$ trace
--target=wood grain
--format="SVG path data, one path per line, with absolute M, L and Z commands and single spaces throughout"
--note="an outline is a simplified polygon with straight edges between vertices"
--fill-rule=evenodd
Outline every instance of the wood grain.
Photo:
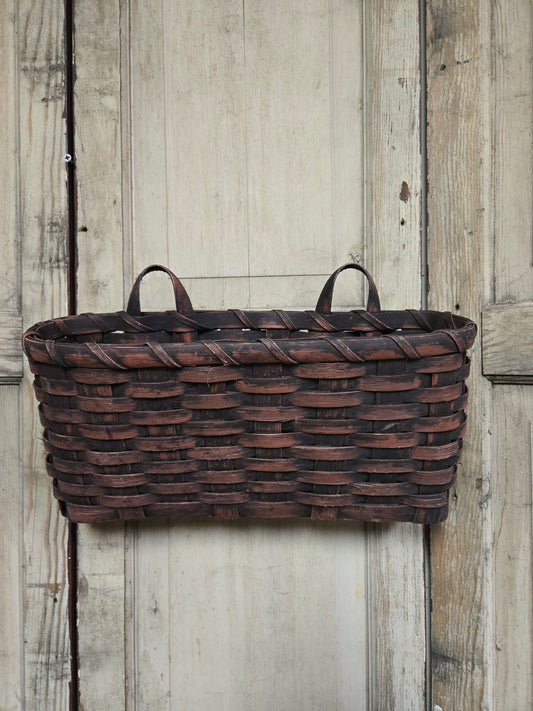
M 533 205 L 531 189 L 533 182 L 533 143 L 531 118 L 533 114 L 533 17 L 531 4 L 525 0 L 493 3 L 493 72 L 491 89 L 493 204 L 492 221 L 494 248 L 491 270 L 493 302 L 483 313 L 483 367 L 493 380 L 506 383 L 493 389 L 493 445 L 489 455 L 493 468 L 491 493 L 494 532 L 492 598 L 487 614 L 493 633 L 493 682 L 490 687 L 490 697 L 494 708 L 528 709 L 533 705 L 533 691 L 530 671 L 533 663 L 532 572 L 532 491 L 531 487 L 533 403 L 531 385 L 531 344 L 533 284 Z
M 171 652 L 173 663 L 172 696 L 174 709 L 177 697 L 185 707 L 220 708 L 226 705 L 234 708 L 291 709 L 351 708 L 354 698 L 366 698 L 365 640 L 359 628 L 365 615 L 364 550 L 360 545 L 362 528 L 348 526 L 308 525 L 302 522 L 245 524 L 235 521 L 228 526 L 214 523 L 175 528 L 170 532 L 174 543 L 171 548 Z
M 418 9 L 400 1 L 368 4 L 341 0 L 262 4 L 258 2 L 98 3 L 76 3 L 77 82 L 76 87 L 79 200 L 80 309 L 118 309 L 135 273 L 151 261 L 165 262 L 183 277 L 197 307 L 312 307 L 326 275 L 341 262 L 360 257 L 375 275 L 386 309 L 419 305 L 421 189 Z M 481 343 L 474 348 L 466 445 L 449 522 L 432 530 L 433 622 L 433 702 L 444 709 L 531 707 L 531 426 L 533 405 L 525 381 L 530 375 L 527 328 L 533 298 L 531 272 L 531 52 L 531 9 L 528 0 L 441 3 L 429 0 L 427 33 L 428 129 L 428 238 L 430 305 L 482 321 L 484 372 L 508 383 L 493 387 L 481 375 Z M 198 522 L 86 528 L 80 534 L 79 620 L 82 704 L 87 708 L 173 709 L 201 704 L 205 709 L 294 708 L 424 708 L 424 617 L 423 548 L 420 532 L 412 526 L 368 527 L 306 523 Z M 63 2 L 23 2 L 0 10 L 4 85 L 2 148 L 0 233 L 4 247 L 1 274 L 0 412 L 5 436 L 0 447 L 5 465 L 0 494 L 8 540 L 0 555 L 0 598 L 14 613 L 0 622 L 1 694 L 6 709 L 67 709 L 69 660 L 66 608 L 66 527 L 58 514 L 44 466 L 42 434 L 27 372 L 19 394 L 20 354 L 16 346 L 22 325 L 66 313 L 66 211 L 63 108 Z M 347 277 L 335 292 L 337 305 L 362 306 L 365 288 Z M 171 301 L 167 282 L 156 280 L 143 291 L 143 304 L 164 309 Z
M 55 0 L 45 5 L 23 1 L 17 4 L 17 20 L 20 133 L 19 155 L 20 234 L 24 246 L 21 263 L 22 305 L 23 325 L 29 326 L 39 320 L 65 314 L 67 309 L 66 175 L 64 161 L 63 2 Z M 32 378 L 28 374 L 22 386 L 21 415 L 23 424 L 22 439 L 22 500 L 19 505 L 23 506 L 23 592 L 24 688 L 21 695 L 27 708 L 39 711 L 68 708 L 68 688 L 70 669 L 67 610 L 66 525 L 53 498 L 46 470 L 41 427 L 31 386 Z
M 2 159 L 0 170 L 0 197 L 2 204 L 0 215 L 0 237 L 3 250 L 0 271 L 0 390 L 0 420 L 2 431 L 0 439 L 0 459 L 2 466 L 0 481 L 0 522 L 2 526 L 3 538 L 0 550 L 0 610 L 0 700 L 5 711 L 16 711 L 23 696 L 24 676 L 22 625 L 23 610 L 21 605 L 22 587 L 22 496 L 20 450 L 21 443 L 19 390 L 17 386 L 22 376 L 22 356 L 20 346 L 22 327 L 20 284 L 20 247 L 18 213 L 19 182 L 18 177 L 18 112 L 17 47 L 16 43 L 17 21 L 11 9 L 4 4 L 0 8 L 0 61 L 3 68 L 3 83 L 4 99 L 0 107 L 0 148 Z
M 20 561 L 21 549 L 21 531 L 20 500 L 21 496 L 19 455 L 20 447 L 19 419 L 12 417 L 19 409 L 19 395 L 17 386 L 5 386 L 0 387 L 0 420 L 3 424 L 3 435 L 0 441 L 0 453 L 3 469 L 0 490 L 1 521 L 3 529 L 3 541 L 0 550 L 0 568 L 2 572 L 0 579 L 0 603 L 5 613 L 0 616 L 0 692 L 2 700 L 2 707 L 7 711 L 18 711 L 22 691 L 23 677 L 21 626 L 21 619 L 23 612 L 20 605 L 21 571 Z
M 533 466 L 533 388 L 514 385 L 502 385 L 494 388 L 495 434 L 493 448 L 494 473 L 492 487 L 496 495 L 494 503 L 494 604 L 495 690 L 494 708 L 529 709 L 533 704 L 533 686 L 531 674 L 531 661 L 533 657 L 533 588 L 532 584 L 533 524 L 532 482 Z
M 84 30 L 76 35 L 76 79 L 74 87 L 74 102 L 77 192 L 78 312 L 91 311 L 110 311 L 122 307 L 123 292 L 122 187 L 121 87 L 119 70 L 121 53 L 120 10 L 118 2 L 97 2 L 88 5 L 82 3 L 75 7 L 74 22 Z
M 377 2 L 365 7 L 365 25 L 366 105 L 365 109 L 366 241 L 364 262 L 373 274 L 379 289 L 383 308 L 417 308 L 420 303 L 421 239 L 421 157 L 419 149 L 419 120 L 420 84 L 418 7 L 402 2 Z M 424 555 L 422 530 L 400 524 L 384 527 L 372 526 L 368 532 L 369 620 L 370 697 L 369 709 L 425 709 L 425 633 Z
M 362 188 L 361 135 L 351 138 L 349 124 L 361 125 L 362 49 L 350 44 L 350 36 L 361 37 L 360 10 L 347 3 L 335 3 L 331 20 L 326 2 L 270 5 L 268 12 L 257 2 L 229 2 L 218 4 L 168 5 L 161 16 L 148 6 L 132 10 L 131 43 L 136 46 L 140 36 L 165 40 L 150 56 L 150 63 L 134 55 L 131 76 L 133 171 L 133 256 L 135 265 L 165 257 L 184 281 L 194 305 L 212 308 L 302 304 L 312 307 L 336 257 L 361 251 L 361 236 L 348 233 L 357 207 L 343 199 L 350 187 Z M 365 540 L 362 529 L 347 527 L 337 533 L 301 523 L 205 522 L 140 525 L 134 533 L 127 571 L 128 589 L 127 606 L 135 620 L 127 634 L 134 644 L 127 666 L 129 681 L 128 699 L 145 709 L 188 707 L 245 709 L 350 707 L 355 696 L 367 697 Z M 159 145 L 164 134 L 167 153 L 163 171 L 153 172 L 146 145 Z M 143 292 L 147 304 L 165 305 L 169 301 L 168 285 L 161 281 Z M 363 301 L 363 288 L 349 281 L 336 295 L 336 304 Z M 332 235 L 332 180 L 335 185 L 336 205 L 347 203 L 334 217 L 340 237 Z M 355 64 L 348 72 L 339 59 L 348 45 Z M 165 108 L 149 99 L 153 92 L 165 99 Z M 143 184 L 153 185 L 150 196 L 140 190 Z M 145 163 L 151 178 L 141 184 Z M 143 224 L 155 235 L 147 243 Z
M 2 311 L 14 314 L 20 313 L 20 276 L 19 259 L 20 241 L 18 235 L 18 124 L 19 117 L 17 96 L 18 82 L 17 73 L 18 69 L 16 45 L 16 19 L 11 8 L 4 3 L 0 9 L 0 58 L 5 96 L 12 99 L 0 102 L 0 120 L 2 128 L 0 135 L 0 149 L 2 157 L 2 163 L 0 171 L 0 198 L 2 206 L 0 213 L 0 237 L 3 250 L 0 268 L 0 307 Z
M 183 276 L 240 276 L 248 274 L 249 248 L 247 230 L 247 193 L 246 98 L 244 88 L 245 59 L 243 37 L 245 4 L 239 0 L 229 0 L 214 4 L 205 0 L 192 3 L 165 2 L 163 13 L 156 24 L 150 23 L 151 30 L 163 35 L 161 76 L 164 117 L 162 129 L 166 147 L 160 179 L 168 195 L 166 215 L 168 230 L 163 236 L 167 241 L 169 259 Z M 133 102 L 140 112 L 149 110 L 147 102 L 137 103 Z
M 494 274 L 495 302 L 533 301 L 533 46 L 533 14 L 530 0 L 512 0 L 504 2 L 500 0 L 493 2 L 493 75 L 492 108 L 494 124 L 493 190 L 496 208 L 494 218 L 494 257 L 497 267 Z
M 533 377 L 533 360 L 531 356 L 533 349 L 533 304 L 503 304 L 491 305 L 484 309 L 482 315 L 482 344 L 483 374 L 491 378 L 513 378 L 515 381 Z
M 477 321 L 483 304 L 489 300 L 490 276 L 484 271 L 491 248 L 486 237 L 490 216 L 490 158 L 488 107 L 490 54 L 489 3 L 447 3 L 429 2 L 427 32 L 428 130 L 428 222 L 429 308 L 456 311 Z M 490 628 L 487 607 L 490 596 L 490 501 L 487 497 L 488 475 L 483 463 L 487 460 L 487 423 L 482 416 L 489 406 L 490 386 L 481 376 L 479 341 L 472 351 L 472 369 L 469 385 L 469 426 L 456 486 L 452 489 L 449 519 L 444 526 L 431 529 L 433 625 L 432 629 L 433 702 L 444 708 L 483 708 L 490 696 L 491 674 Z
M 0 311 L 0 330 L 1 334 L 0 343 L 0 383 L 17 383 L 22 376 L 22 353 L 20 347 L 22 336 L 22 318 L 19 312 Z M 14 269 L 18 272 L 18 264 L 15 262 Z
M 22 354 L 20 348 L 22 332 L 22 320 L 20 310 L 20 249 L 21 243 L 18 233 L 19 224 L 18 179 L 18 100 L 14 100 L 18 92 L 16 33 L 16 19 L 14 14 L 3 4 L 0 10 L 0 62 L 3 69 L 3 86 L 6 97 L 12 98 L 1 102 L 0 109 L 0 153 L 3 157 L 0 172 L 0 198 L 2 206 L 0 213 L 0 238 L 3 250 L 0 266 L 0 383 L 17 383 L 22 376 Z
M 251 274 L 302 274 L 316 272 L 316 264 L 332 265 L 331 219 L 330 90 L 331 75 L 330 60 L 330 20 L 327 0 L 301 0 L 288 4 L 279 1 L 268 5 L 257 0 L 247 2 L 245 24 L 246 70 L 247 143 L 250 264 Z
M 76 47 L 76 77 L 74 99 L 77 189 L 78 190 L 77 239 L 78 250 L 77 291 L 78 312 L 90 311 L 105 312 L 122 308 L 123 302 L 123 183 L 122 178 L 123 164 L 120 60 L 121 56 L 121 29 L 125 20 L 118 2 L 99 1 L 89 3 L 75 3 Z M 108 707 L 118 711 L 125 707 L 124 659 L 126 655 L 124 630 L 125 582 L 124 578 L 125 544 L 124 524 L 101 528 L 81 525 L 78 529 L 78 589 L 79 683 L 81 700 L 84 708 L 93 709 Z

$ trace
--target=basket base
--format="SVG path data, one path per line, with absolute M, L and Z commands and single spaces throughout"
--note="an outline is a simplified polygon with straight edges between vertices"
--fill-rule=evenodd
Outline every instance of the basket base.
M 347 507 L 329 507 L 307 506 L 290 502 L 257 502 L 241 505 L 212 505 L 192 502 L 155 504 L 144 507 L 113 509 L 99 506 L 74 504 L 59 500 L 60 512 L 71 521 L 79 523 L 103 523 L 114 521 L 143 520 L 147 518 L 157 518 L 177 519 L 191 517 L 226 519 L 252 518 L 257 519 L 281 519 L 306 518 L 316 520 L 354 520 L 371 523 L 385 523 L 406 522 L 424 525 L 433 525 L 445 521 L 448 515 L 448 504 L 437 508 L 420 508 L 398 505 L 366 505 Z

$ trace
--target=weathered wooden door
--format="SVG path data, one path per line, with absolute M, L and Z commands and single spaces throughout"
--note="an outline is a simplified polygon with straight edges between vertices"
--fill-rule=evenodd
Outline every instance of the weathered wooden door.
M 195 3 L 165 3 L 77 5 L 75 112 L 79 224 L 79 309 L 106 309 L 118 302 L 140 268 L 153 261 L 168 264 L 182 277 L 195 307 L 310 307 L 331 270 L 355 257 L 373 266 L 386 302 L 399 306 L 420 302 L 420 202 L 418 10 L 401 4 L 364 13 L 361 3 L 320 0 L 285 3 L 232 0 Z M 424 703 L 425 626 L 422 530 L 415 527 L 318 526 L 306 523 L 207 522 L 119 526 L 114 530 L 84 527 L 79 529 L 79 622 L 81 698 L 88 707 L 135 705 L 139 708 L 266 709 L 350 708 L 384 690 L 402 706 Z M 146 279 L 145 303 L 164 308 L 170 299 L 165 278 L 151 291 Z M 363 303 L 363 284 L 346 279 L 337 303 Z M 400 282 L 391 277 L 393 264 L 413 277 Z M 126 668 L 126 690 L 108 676 Z M 393 39 L 400 26 L 406 42 L 400 47 Z M 387 235 L 404 231 L 401 243 L 392 243 Z M 413 199 L 399 199 L 404 181 Z M 378 209 L 372 209 L 365 173 Z M 392 195 L 395 208 L 380 208 Z
M 530 709 L 533 699 L 529 669 L 531 662 L 531 336 L 531 156 L 531 7 L 528 0 L 439 3 L 377 2 L 358 0 L 189 0 L 185 3 L 115 0 L 20 2 L 0 7 L 4 77 L 1 184 L 5 207 L 0 214 L 3 255 L 0 289 L 0 412 L 3 424 L 0 506 L 5 542 L 0 551 L 0 598 L 7 613 L 0 618 L 1 708 L 6 710 L 141 709 L 317 710 L 380 709 Z M 377 281 L 384 306 L 454 309 L 482 323 L 482 337 L 474 348 L 469 433 L 449 521 L 429 532 L 410 524 L 377 526 L 354 523 L 164 521 L 70 528 L 58 514 L 45 469 L 40 424 L 19 345 L 22 328 L 70 310 L 111 311 L 122 307 L 135 274 L 150 262 L 166 263 L 182 278 L 196 307 L 313 307 L 322 284 L 333 269 L 352 258 L 366 264 Z M 170 304 L 169 285 L 155 276 L 143 285 L 143 306 L 164 309 Z M 338 286 L 337 305 L 363 305 L 364 286 L 347 275 Z
M 452 498 L 454 502 L 448 523 L 431 531 L 433 702 L 445 709 L 529 709 L 533 706 L 532 667 L 533 654 L 532 523 L 532 453 L 533 391 L 532 387 L 533 305 L 533 139 L 533 6 L 529 0 L 484 1 L 480 2 L 428 2 L 427 23 L 428 220 L 429 304 L 431 308 L 455 308 L 478 321 L 481 336 L 473 350 L 468 444 Z

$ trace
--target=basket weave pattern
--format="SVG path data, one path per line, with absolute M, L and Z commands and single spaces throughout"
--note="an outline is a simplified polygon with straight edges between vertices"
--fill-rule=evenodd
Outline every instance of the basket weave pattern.
M 176 311 L 141 314 L 138 301 L 139 284 L 147 269 L 137 280 L 126 312 L 73 316 L 37 324 L 25 334 L 24 343 L 33 373 L 47 452 L 47 467 L 64 514 L 74 521 L 89 522 L 162 516 L 200 515 L 233 518 L 240 516 L 336 518 L 382 521 L 440 522 L 447 516 L 448 490 L 455 480 L 465 426 L 469 362 L 465 352 L 475 338 L 475 325 L 467 319 L 430 311 L 381 311 L 372 281 L 367 310 L 330 313 L 331 294 L 336 276 L 346 265 L 329 279 L 315 311 L 193 311 L 185 292 L 173 274 Z

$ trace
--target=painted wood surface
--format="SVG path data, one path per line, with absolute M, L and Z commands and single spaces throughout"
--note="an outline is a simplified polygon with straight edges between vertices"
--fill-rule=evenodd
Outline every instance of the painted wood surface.
M 485 123 L 487 97 L 483 92 L 483 82 L 490 66 L 488 49 L 482 50 L 480 4 L 452 2 L 444 6 L 436 1 L 428 4 L 427 43 L 428 123 L 428 218 L 429 307 L 458 312 L 477 321 L 482 307 L 490 298 L 484 269 L 490 248 L 486 235 L 490 205 L 490 183 L 482 170 L 488 127 Z M 472 350 L 472 370 L 469 382 L 469 427 L 456 486 L 452 489 L 449 520 L 431 530 L 432 594 L 432 667 L 433 703 L 445 709 L 467 708 L 483 709 L 491 681 L 488 619 L 486 613 L 490 593 L 490 513 L 487 509 L 488 473 L 483 463 L 487 461 L 487 422 L 480 416 L 489 404 L 490 386 L 481 376 L 479 339 Z
M 105 5 L 110 16 L 95 48 L 90 31 L 77 37 L 77 102 L 79 190 L 86 238 L 94 232 L 94 223 L 105 225 L 105 213 L 86 182 L 96 168 L 102 147 L 112 142 L 111 157 L 122 152 L 122 196 L 116 194 L 116 168 L 99 174 L 122 206 L 125 235 L 126 274 L 154 261 L 169 263 L 184 280 L 196 306 L 313 306 L 327 274 L 340 263 L 363 255 L 364 181 L 363 122 L 376 119 L 398 91 L 404 103 L 391 114 L 398 147 L 387 145 L 391 134 L 375 137 L 375 189 L 388 199 L 389 188 L 377 166 L 386 154 L 391 165 L 406 164 L 396 169 L 395 201 L 399 202 L 403 179 L 412 186 L 414 208 L 402 202 L 400 206 L 413 217 L 406 229 L 414 239 L 414 248 L 401 247 L 404 262 L 419 272 L 418 203 L 420 160 L 414 114 L 418 106 L 418 16 L 403 18 L 399 3 L 390 18 L 409 28 L 410 56 L 380 66 L 379 81 L 363 76 L 363 6 L 342 2 L 268 7 L 258 3 L 224 3 L 214 9 L 210 4 L 121 6 L 120 75 L 117 68 L 119 44 L 111 29 L 117 11 Z M 99 533 L 80 532 L 80 657 L 82 698 L 95 704 L 106 696 L 111 668 L 126 665 L 126 705 L 175 709 L 179 703 L 206 708 L 334 708 L 351 708 L 354 699 L 367 698 L 368 674 L 374 675 L 375 706 L 391 703 L 379 690 L 382 683 L 400 706 L 409 693 L 423 707 L 424 635 L 421 533 L 402 527 L 388 537 L 357 524 L 328 527 L 308 523 L 200 522 L 194 524 L 159 522 L 127 527 L 124 588 L 120 587 L 118 570 L 123 542 L 117 529 L 104 548 L 118 566 L 99 579 Z M 112 646 L 112 664 L 97 663 L 97 655 L 107 644 L 90 627 L 91 616 L 99 612 L 102 626 L 115 606 L 125 605 L 125 648 Z M 409 641 L 411 669 L 396 675 L 402 661 L 398 655 L 367 661 L 366 619 L 370 613 L 382 616 L 374 631 L 380 653 L 388 647 L 386 635 Z M 405 589 L 386 595 L 382 588 L 406 566 L 415 551 L 413 615 L 397 610 Z M 154 275 L 143 284 L 142 302 L 145 308 L 164 308 L 171 298 L 167 281 Z M 80 298 L 91 298 L 90 280 L 100 259 L 109 266 L 114 247 L 100 243 L 89 269 L 80 264 Z M 84 83 L 94 83 L 85 90 L 97 107 L 104 94 L 111 121 L 98 123 L 94 136 L 91 119 L 82 112 Z M 340 284 L 335 303 L 353 306 L 364 303 L 364 285 L 347 279 Z M 392 43 L 392 32 L 377 12 L 365 22 L 376 35 L 374 53 L 384 41 Z M 121 137 L 114 128 L 120 106 L 106 93 L 114 70 L 122 88 Z M 373 588 L 383 601 L 368 608 L 369 569 L 379 571 Z M 420 286 L 415 282 L 403 295 L 418 304 Z M 100 309 L 111 293 L 103 285 L 97 301 Z M 363 99 L 372 82 L 377 104 Z M 122 612 L 111 623 L 111 638 L 122 622 Z M 121 689 L 114 688 L 114 704 L 122 708 Z M 83 70 L 83 57 L 92 58 L 93 69 Z M 108 60 L 102 77 L 96 67 Z M 377 544 L 367 550 L 369 537 Z
M 533 301 L 533 205 L 532 182 L 533 144 L 533 10 L 530 0 L 511 0 L 506 2 L 500 1 L 492 2 L 493 26 L 493 69 L 491 104 L 494 138 L 493 174 L 495 206 L 494 221 L 494 302 L 499 303 Z
M 420 79 L 418 6 L 401 2 L 365 4 L 365 64 L 368 68 L 365 109 L 365 175 L 367 190 L 365 197 L 366 232 L 365 259 L 379 286 L 382 308 L 419 308 L 421 296 L 421 209 L 422 159 L 420 152 Z M 425 709 L 425 608 L 423 528 L 400 524 L 388 526 L 370 526 L 367 540 L 369 560 L 369 607 L 371 692 L 368 709 Z
M 18 711 L 23 679 L 22 642 L 20 633 L 22 610 L 20 605 L 21 583 L 21 567 L 20 563 L 21 549 L 20 472 L 19 452 L 20 444 L 19 419 L 12 416 L 19 411 L 19 394 L 17 385 L 1 385 L 0 390 L 0 417 L 3 424 L 3 432 L 0 441 L 0 456 L 3 463 L 2 476 L 0 483 L 0 499 L 3 539 L 0 551 L 0 603 L 2 610 L 0 617 L 0 690 L 2 707 L 7 711 Z
M 533 179 L 533 7 L 527 0 L 493 3 L 493 29 L 494 59 L 491 92 L 491 112 L 494 145 L 492 158 L 494 255 L 490 274 L 493 286 L 490 308 L 483 314 L 483 363 L 490 349 L 499 383 L 493 390 L 493 430 L 491 456 L 493 476 L 492 492 L 494 545 L 493 560 L 492 603 L 488 611 L 493 631 L 494 677 L 491 700 L 495 709 L 514 708 L 525 711 L 533 706 L 533 687 L 531 671 L 533 663 L 533 561 L 532 550 L 533 528 L 532 471 L 533 392 L 531 374 L 531 351 L 533 320 L 533 205 L 531 188 Z M 508 363 L 503 363 L 502 350 L 490 319 L 501 310 L 506 312 Z M 487 328 L 485 333 L 485 316 L 490 315 Z M 527 349 L 530 357 L 523 358 Z
M 0 134 L 0 146 L 2 157 L 2 164 L 0 172 L 0 198 L 2 206 L 0 213 L 0 232 L 3 248 L 3 258 L 0 267 L 0 310 L 20 315 L 20 295 L 19 250 L 20 243 L 17 238 L 18 216 L 17 184 L 18 174 L 18 124 L 19 118 L 18 101 L 13 100 L 17 96 L 18 82 L 18 70 L 16 37 L 17 21 L 12 9 L 3 3 L 0 9 L 1 16 L 0 31 L 0 59 L 3 70 L 3 89 L 12 100 L 0 102 L 0 119 L 2 127 Z
M 23 1 L 16 4 L 18 83 L 19 174 L 14 198 L 19 205 L 19 226 L 17 237 L 21 245 L 21 303 L 24 328 L 43 319 L 65 314 L 67 310 L 67 256 L 65 147 L 63 113 L 64 95 L 63 2 L 54 1 L 44 4 Z M 27 364 L 20 394 L 21 440 L 21 485 L 18 502 L 22 515 L 20 556 L 22 587 L 20 593 L 22 620 L 20 642 L 24 671 L 18 701 L 22 708 L 44 711 L 68 709 L 68 688 L 70 673 L 67 609 L 67 527 L 52 496 L 49 477 L 46 472 L 41 428 Z
M 0 327 L 2 334 L 0 341 L 0 383 L 17 383 L 20 379 L 22 375 L 22 355 L 20 347 L 22 332 L 22 318 L 19 311 L 0 311 Z M 15 267 L 18 272 L 18 262 Z
M 496 494 L 494 502 L 494 563 L 493 614 L 495 659 L 494 664 L 494 691 L 493 708 L 526 711 L 533 705 L 533 681 L 531 670 L 533 655 L 533 578 L 532 571 L 533 549 L 533 484 L 533 388 L 529 386 L 503 385 L 494 387 L 495 434 L 493 444 L 493 490 Z
M 335 135 L 336 117 L 362 122 L 352 95 L 361 103 L 361 60 L 341 79 L 330 58 L 330 31 L 342 29 L 344 41 L 348 19 L 355 33 L 362 32 L 355 13 L 339 18 L 331 28 L 327 2 L 265 5 L 227 2 L 214 9 L 209 2 L 166 7 L 163 16 L 144 7 L 132 8 L 131 45 L 139 36 L 164 37 L 163 50 L 152 55 L 152 74 L 165 101 L 147 102 L 144 91 L 155 91 L 144 78 L 145 58 L 132 55 L 131 90 L 133 156 L 150 128 L 152 142 L 164 140 L 166 153 L 151 183 L 162 228 L 147 242 L 145 233 L 152 228 L 153 204 L 144 191 L 143 163 L 133 164 L 133 260 L 136 270 L 159 254 L 184 278 L 195 306 L 250 306 L 313 305 L 328 272 L 333 268 L 331 134 Z M 353 651 L 366 650 L 366 557 L 363 527 L 321 528 L 306 522 L 284 523 L 244 521 L 224 525 L 215 521 L 139 527 L 135 534 L 132 589 L 134 616 L 135 657 L 131 674 L 139 707 L 270 708 L 348 708 L 353 696 L 367 696 L 367 661 Z M 159 308 L 169 301 L 168 286 L 163 282 L 151 289 L 147 279 L 146 300 L 157 298 Z M 362 175 L 362 154 L 352 167 L 348 163 L 353 147 L 333 170 Z M 336 80 L 335 112 L 331 115 L 332 76 Z M 344 250 L 348 259 L 356 235 L 350 234 Z
M 530 117 L 532 105 L 531 64 L 531 3 L 521 0 L 505 2 L 429 4 L 428 31 L 428 108 L 429 222 L 430 306 L 455 309 L 475 319 L 483 313 L 480 338 L 473 350 L 469 408 L 471 416 L 449 522 L 432 530 L 433 618 L 433 700 L 443 708 L 529 709 L 533 703 L 530 681 L 531 659 L 531 422 L 533 414 L 529 381 L 530 363 L 522 357 L 529 338 L 527 330 L 531 297 L 531 214 L 532 150 Z M 493 380 L 509 384 L 493 387 L 481 375 L 481 344 L 485 371 Z M 463 583 L 451 593 L 450 581 L 460 579 Z M 503 358 L 503 337 L 509 357 Z
M 2 543 L 0 551 L 0 697 L 2 706 L 8 711 L 17 711 L 23 680 L 22 640 L 20 632 L 22 624 L 21 593 L 21 557 L 22 553 L 21 530 L 22 519 L 21 504 L 20 442 L 19 419 L 19 394 L 18 381 L 22 374 L 22 355 L 20 351 L 20 340 L 22 321 L 20 310 L 20 283 L 18 226 L 17 187 L 17 152 L 18 118 L 17 101 L 0 101 L 0 121 L 3 129 L 0 133 L 0 152 L 3 158 L 0 168 L 0 198 L 3 206 L 0 212 L 0 242 L 3 246 L 3 260 L 0 269 L 0 421 L 1 425 L 0 448 L 0 460 L 3 464 L 0 479 L 0 522 L 2 529 Z M 0 8 L 0 61 L 2 65 L 5 91 L 12 97 L 17 97 L 16 19 L 3 4 Z
M 516 303 L 512 304 L 502 304 L 490 305 L 482 311 L 482 341 L 483 373 L 493 381 L 512 378 L 516 381 L 533 382 L 533 360 L 531 356 L 533 352 L 533 304 Z
M 18 69 L 16 47 L 16 22 L 13 13 L 3 5 L 0 9 L 0 61 L 3 68 L 3 84 L 6 95 L 11 97 L 11 101 L 2 101 L 0 107 L 0 153 L 2 157 L 2 164 L 0 172 L 0 199 L 2 207 L 0 211 L 0 238 L 3 249 L 0 272 L 0 383 L 17 383 L 22 374 L 22 355 L 20 349 L 22 322 L 20 310 L 20 278 L 19 259 L 20 242 L 17 238 L 18 220 L 17 182 L 18 176 L 18 103 L 12 99 L 17 96 L 18 79 L 17 74 Z
M 132 2 L 76 3 L 76 167 L 78 183 L 78 310 L 121 309 L 134 275 L 149 262 L 168 263 L 184 280 L 196 307 L 312 307 L 326 276 L 340 263 L 357 258 L 372 269 L 386 308 L 416 307 L 420 304 L 424 225 L 418 9 L 402 1 L 369 4 L 342 0 L 284 3 Z M 460 312 L 481 323 L 482 333 L 472 352 L 468 433 L 448 522 L 431 530 L 432 624 L 432 699 L 443 709 L 530 709 L 533 703 L 531 682 L 533 593 L 531 583 L 533 410 L 526 329 L 532 301 L 531 123 L 532 19 L 529 0 L 430 3 L 427 7 L 428 159 L 427 223 L 430 307 Z M 426 641 L 423 534 L 417 527 L 307 522 L 162 522 L 79 527 L 78 617 L 81 708 L 144 709 L 423 709 Z M 0 618 L 0 707 L 8 709 L 67 710 L 69 674 L 65 521 L 59 516 L 45 468 L 41 429 L 26 367 L 20 387 L 21 359 L 17 344 L 22 326 L 67 312 L 63 12 L 63 2 L 24 3 L 0 8 L 5 91 L 17 100 L 2 103 L 0 193 L 8 207 L 0 216 L 3 256 L 0 284 L 0 416 L 2 420 L 0 510 L 7 537 L 0 553 L 2 608 L 13 612 Z M 172 301 L 168 281 L 155 275 L 143 284 L 143 308 L 166 308 Z M 340 280 L 334 303 L 354 307 L 364 304 L 365 286 L 349 276 Z M 502 338 L 502 322 L 517 334 Z
M 121 17 L 119 3 L 103 2 L 75 3 L 76 48 L 75 117 L 76 170 L 78 198 L 77 207 L 77 242 L 78 246 L 77 297 L 77 311 L 108 312 L 123 308 L 123 263 L 125 259 L 123 241 L 123 169 L 122 118 L 120 76 L 121 36 Z M 78 600 L 79 682 L 82 708 L 91 709 L 107 708 L 119 711 L 125 704 L 125 659 L 126 655 L 125 622 L 125 526 L 119 523 L 108 526 L 78 526 Z

